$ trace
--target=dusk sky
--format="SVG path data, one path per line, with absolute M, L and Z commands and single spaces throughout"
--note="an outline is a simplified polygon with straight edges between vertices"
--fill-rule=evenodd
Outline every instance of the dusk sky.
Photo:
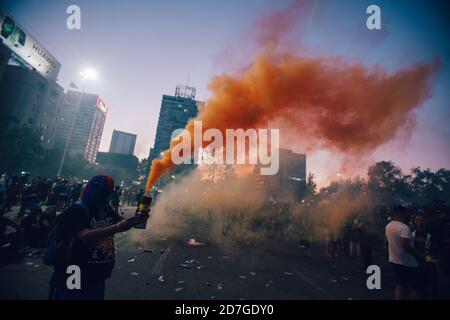
M 86 85 L 86 92 L 99 93 L 109 108 L 100 150 L 108 151 L 113 129 L 134 133 L 138 135 L 135 153 L 139 158 L 147 157 L 149 148 L 153 146 L 162 94 L 174 94 L 176 84 L 188 84 L 197 88 L 197 100 L 208 100 L 208 83 L 212 76 L 226 72 L 233 72 L 251 62 L 251 45 L 247 43 L 256 19 L 291 3 L 287 0 L 238 0 L 226 1 L 204 0 L 179 1 L 171 0 L 124 1 L 108 0 L 74 1 L 58 0 L 1 0 L 2 6 L 57 58 L 62 65 L 58 82 L 67 90 L 71 81 L 79 82 L 79 71 L 88 66 L 98 69 L 99 79 Z M 412 66 L 416 63 L 440 59 L 442 65 L 433 79 L 432 97 L 416 111 L 417 123 L 410 139 L 396 139 L 374 151 L 373 160 L 392 160 L 407 170 L 414 166 L 429 167 L 434 170 L 441 167 L 450 168 L 450 78 L 449 5 L 442 1 L 410 1 L 406 0 L 386 1 L 351 1 L 317 0 L 314 11 L 308 14 L 308 27 L 295 34 L 306 56 L 337 57 L 350 61 L 359 61 L 367 66 L 382 66 L 390 72 Z M 334 171 L 334 157 L 324 150 L 307 156 L 307 170 L 322 178 Z M 380 5 L 382 17 L 382 30 L 367 30 L 366 25 L 366 8 L 372 4 Z M 67 30 L 66 25 L 66 7 L 75 3 L 81 7 L 81 30 Z

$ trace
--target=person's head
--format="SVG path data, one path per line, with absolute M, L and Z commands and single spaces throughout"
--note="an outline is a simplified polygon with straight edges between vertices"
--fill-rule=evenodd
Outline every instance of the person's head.
M 414 227 L 418 229 L 424 229 L 426 224 L 426 220 L 424 216 L 420 214 L 419 214 L 415 216 L 414 221 Z
M 393 220 L 400 221 L 404 223 L 408 223 L 410 218 L 410 214 L 408 209 L 406 207 L 400 206 L 398 206 L 394 208 L 393 213 L 393 217 L 392 215 Z
M 108 203 L 110 197 L 114 188 L 114 182 L 112 178 L 108 176 L 104 175 L 97 175 L 89 180 L 84 189 L 81 196 L 81 201 L 88 206 L 100 210 L 106 207 Z

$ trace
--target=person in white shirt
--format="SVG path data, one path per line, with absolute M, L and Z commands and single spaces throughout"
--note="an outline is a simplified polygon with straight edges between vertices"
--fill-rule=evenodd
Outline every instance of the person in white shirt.
M 393 220 L 385 227 L 385 234 L 388 242 L 389 262 L 393 269 L 396 281 L 395 297 L 398 301 L 404 299 L 405 289 L 409 287 L 412 289 L 411 298 L 415 299 L 418 295 L 417 290 L 418 263 L 416 259 L 420 254 L 413 249 L 413 237 L 410 229 L 406 222 L 409 220 L 409 213 L 407 209 L 403 207 L 396 207 L 394 210 Z

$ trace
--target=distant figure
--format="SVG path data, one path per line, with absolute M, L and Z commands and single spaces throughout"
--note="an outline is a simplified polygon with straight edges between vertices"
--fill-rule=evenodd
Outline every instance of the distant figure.
M 22 193 L 22 199 L 21 206 L 20 210 L 18 214 L 19 217 L 23 217 L 26 211 L 26 210 L 30 210 L 30 212 L 36 209 L 38 206 L 39 201 L 35 184 L 31 184 L 31 185 L 26 186 Z
M 419 252 L 426 258 L 418 259 L 419 268 L 418 285 L 420 292 L 422 298 L 437 298 L 437 272 L 436 267 L 431 258 L 432 242 L 432 237 L 430 232 L 427 227 L 426 220 L 424 216 L 418 213 L 413 220 L 414 230 L 412 233 L 414 241 L 414 249 Z
M 135 201 L 134 205 L 137 206 L 141 200 L 144 194 L 144 190 L 140 189 L 136 195 L 135 197 Z
M 389 260 L 393 270 L 396 282 L 395 295 L 395 300 L 401 300 L 404 298 L 406 288 L 411 288 L 411 298 L 414 299 L 418 298 L 418 288 L 417 284 L 418 270 L 418 263 L 415 257 L 416 253 L 413 248 L 413 236 L 407 223 L 409 219 L 409 214 L 406 208 L 402 207 L 396 207 L 391 222 L 385 227 L 385 234 L 388 242 Z
M 361 248 L 360 247 L 360 241 L 361 231 L 359 228 L 359 221 L 356 217 L 352 223 L 350 236 L 349 251 L 349 256 L 352 257 L 359 257 Z
M 364 273 L 367 269 L 367 267 L 373 264 L 372 253 L 372 240 L 373 236 L 371 230 L 370 230 L 365 218 L 365 217 L 358 219 L 358 223 L 354 227 L 357 232 L 357 235 L 359 239 L 358 243 L 359 245 L 360 252 L 362 259 L 362 270 Z
M 115 186 L 114 190 L 111 197 L 111 205 L 113 208 L 116 214 L 119 214 L 120 199 L 121 195 L 121 191 L 120 186 Z

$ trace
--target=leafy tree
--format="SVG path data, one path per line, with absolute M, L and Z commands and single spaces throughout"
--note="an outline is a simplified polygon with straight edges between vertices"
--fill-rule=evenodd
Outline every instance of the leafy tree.
M 378 199 L 378 204 L 382 206 L 388 207 L 403 204 L 410 204 L 411 196 L 411 190 L 409 187 L 408 180 L 411 176 L 405 176 L 400 168 L 390 161 L 381 161 L 370 167 L 368 171 L 368 187 L 369 191 L 373 197 L 373 199 Z
M 317 184 L 315 181 L 315 175 L 311 173 L 309 173 L 306 182 L 306 190 L 307 194 L 311 195 L 315 195 L 317 191 Z
M 18 172 L 23 171 L 32 171 L 38 167 L 39 167 L 44 151 L 41 145 L 41 131 L 36 129 L 25 126 L 11 128 L 0 136 L 0 150 L 1 154 L 0 161 L 0 167 L 2 171 Z

